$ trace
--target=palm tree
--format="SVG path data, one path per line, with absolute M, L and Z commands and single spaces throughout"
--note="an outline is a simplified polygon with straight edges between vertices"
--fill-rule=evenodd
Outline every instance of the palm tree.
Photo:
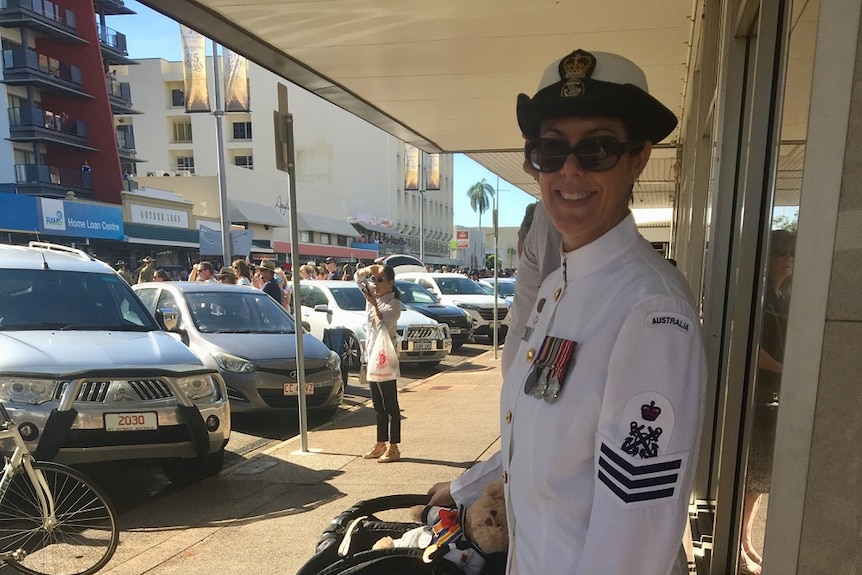
M 479 214 L 479 227 L 481 230 L 481 218 L 483 213 L 488 210 L 494 197 L 495 191 L 493 187 L 483 179 L 472 186 L 467 190 L 467 194 L 470 199 L 471 208 Z

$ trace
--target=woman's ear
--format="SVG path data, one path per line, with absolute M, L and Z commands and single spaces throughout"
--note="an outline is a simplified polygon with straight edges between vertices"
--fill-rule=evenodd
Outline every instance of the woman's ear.
M 632 166 L 632 183 L 635 182 L 645 168 L 651 154 L 652 142 L 648 140 L 645 140 L 640 151 L 633 155 L 634 159 Z

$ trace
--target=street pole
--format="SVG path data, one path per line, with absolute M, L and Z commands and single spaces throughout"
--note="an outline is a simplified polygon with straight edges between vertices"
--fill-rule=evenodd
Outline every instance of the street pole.
M 231 266 L 232 244 L 230 232 L 230 222 L 228 205 L 225 166 L 225 151 L 222 119 L 225 113 L 222 107 L 221 84 L 219 71 L 218 54 L 219 45 L 213 41 L 213 78 L 214 84 L 215 106 L 213 113 L 216 121 L 217 153 L 217 164 L 220 205 L 223 266 Z
M 498 358 L 499 335 L 498 302 L 499 297 L 498 290 L 498 267 L 497 263 L 498 255 L 498 208 L 499 186 L 499 176 L 497 176 L 497 183 L 494 196 L 493 223 L 494 243 L 494 259 L 493 263 L 494 271 L 494 298 L 493 319 L 494 323 L 493 344 L 494 353 L 493 356 L 495 360 Z
M 420 159 L 418 172 L 419 178 L 420 211 L 420 261 L 425 262 L 425 251 L 424 247 L 425 242 L 424 231 L 425 207 L 424 193 L 425 193 L 425 153 L 419 150 L 419 155 Z
M 294 132 L 293 127 L 293 115 L 288 112 L 285 116 L 285 128 L 287 155 L 287 169 L 289 181 L 289 202 L 291 246 L 291 261 L 293 265 L 292 281 L 293 285 L 293 312 L 297 322 L 295 337 L 298 396 L 299 408 L 299 422 L 302 452 L 308 452 L 307 421 L 307 403 L 305 393 L 305 364 L 303 338 L 304 329 L 300 323 L 302 316 L 300 298 L 300 282 L 297 264 L 299 257 L 298 213 L 296 192 Z

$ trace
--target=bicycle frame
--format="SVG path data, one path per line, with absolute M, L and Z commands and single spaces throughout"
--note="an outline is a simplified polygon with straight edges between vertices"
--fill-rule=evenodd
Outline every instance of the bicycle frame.
M 43 527 L 49 531 L 57 525 L 54 503 L 51 493 L 43 474 L 32 466 L 33 459 L 20 433 L 9 417 L 4 406 L 0 402 L 0 440 L 12 439 L 15 445 L 14 453 L 7 459 L 0 482 L 0 501 L 5 496 L 13 477 L 23 469 L 35 489 L 38 498 L 42 509 Z M 16 561 L 22 560 L 24 551 L 20 549 L 10 552 L 0 553 L 0 561 L 10 558 Z

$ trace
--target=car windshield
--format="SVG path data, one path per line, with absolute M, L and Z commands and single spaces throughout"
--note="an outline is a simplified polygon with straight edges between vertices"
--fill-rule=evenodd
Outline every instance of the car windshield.
M 437 277 L 436 281 L 442 294 L 449 295 L 484 295 L 485 293 L 479 285 L 473 280 L 467 277 Z
M 5 269 L 0 277 L 0 330 L 77 330 L 150 331 L 159 329 L 130 287 L 116 273 L 97 273 L 43 269 Z
M 339 308 L 349 311 L 364 311 L 366 308 L 366 300 L 359 288 L 356 284 L 345 282 L 345 287 L 334 287 L 330 288 L 333 296 Z
M 514 296 L 515 290 L 515 282 L 510 282 L 498 281 L 498 294 L 503 297 L 510 296 Z M 493 279 L 488 279 L 485 283 L 480 284 L 489 294 L 493 294 Z
M 396 285 L 402 303 L 409 304 L 437 304 L 438 302 L 435 296 L 427 290 L 419 285 L 408 282 L 398 282 Z
M 287 312 L 265 292 L 250 289 L 241 291 L 221 291 L 189 292 L 184 295 L 194 323 L 199 333 L 293 333 L 295 329 L 295 322 Z

